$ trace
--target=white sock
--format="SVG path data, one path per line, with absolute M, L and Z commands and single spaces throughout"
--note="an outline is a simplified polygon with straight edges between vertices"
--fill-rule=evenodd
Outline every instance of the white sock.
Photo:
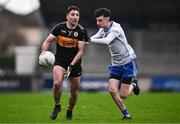
M 136 83 L 130 83 L 134 86 L 132 87 L 136 87 Z

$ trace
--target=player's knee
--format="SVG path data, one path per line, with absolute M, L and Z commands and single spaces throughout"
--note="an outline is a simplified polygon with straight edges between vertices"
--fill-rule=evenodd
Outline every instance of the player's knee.
M 109 87 L 108 91 L 109 91 L 110 94 L 114 94 L 116 91 L 116 89 L 114 88 Z
M 127 93 L 121 92 L 119 93 L 121 94 L 119 94 L 122 99 L 127 99 L 129 95 Z
M 58 81 L 54 81 L 54 87 L 58 87 L 59 89 L 60 85 L 60 82 Z

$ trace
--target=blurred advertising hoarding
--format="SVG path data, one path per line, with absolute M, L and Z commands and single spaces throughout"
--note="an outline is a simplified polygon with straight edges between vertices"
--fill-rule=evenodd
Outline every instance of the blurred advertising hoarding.
M 180 91 L 180 77 L 176 77 L 162 76 L 156 76 L 152 78 L 152 85 L 151 90 L 154 91 Z
M 32 88 L 31 83 L 31 78 L 32 80 L 31 76 L 25 76 L 9 75 L 10 74 L 6 75 L 6 74 L 2 77 L 1 75 L 0 78 L 0 92 L 19 91 L 31 91 Z

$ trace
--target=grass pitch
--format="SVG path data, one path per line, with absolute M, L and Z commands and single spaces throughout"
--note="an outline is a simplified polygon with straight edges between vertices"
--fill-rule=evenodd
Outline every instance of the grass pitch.
M 65 115 L 66 110 L 68 102 L 68 93 L 63 93 L 61 102 L 62 106 L 62 109 L 57 119 L 55 120 L 50 120 L 49 117 L 54 105 L 53 100 L 52 93 L 48 92 L 44 93 L 40 92 L 41 93 L 0 93 L 0 123 L 180 123 L 180 93 L 142 93 L 138 96 L 133 95 L 128 98 L 125 103 L 133 119 L 131 120 L 122 120 L 122 115 L 118 108 L 114 103 L 109 93 L 105 92 L 80 92 L 78 101 L 74 109 L 74 116 L 72 121 L 66 120 Z

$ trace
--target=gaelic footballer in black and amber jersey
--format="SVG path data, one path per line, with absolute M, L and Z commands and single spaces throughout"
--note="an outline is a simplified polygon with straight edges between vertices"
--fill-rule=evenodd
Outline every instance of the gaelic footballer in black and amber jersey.
M 66 68 L 66 66 L 68 66 L 76 55 L 78 51 L 78 42 L 80 41 L 84 41 L 84 42 L 88 41 L 89 38 L 87 34 L 87 31 L 79 24 L 74 28 L 76 29 L 69 29 L 67 26 L 66 22 L 62 22 L 62 23 L 57 24 L 53 29 L 51 33 L 55 36 L 57 37 L 57 48 L 55 58 L 56 56 L 56 60 L 55 64 L 59 64 L 63 67 Z M 81 64 L 81 60 L 80 59 L 77 63 L 77 64 Z

